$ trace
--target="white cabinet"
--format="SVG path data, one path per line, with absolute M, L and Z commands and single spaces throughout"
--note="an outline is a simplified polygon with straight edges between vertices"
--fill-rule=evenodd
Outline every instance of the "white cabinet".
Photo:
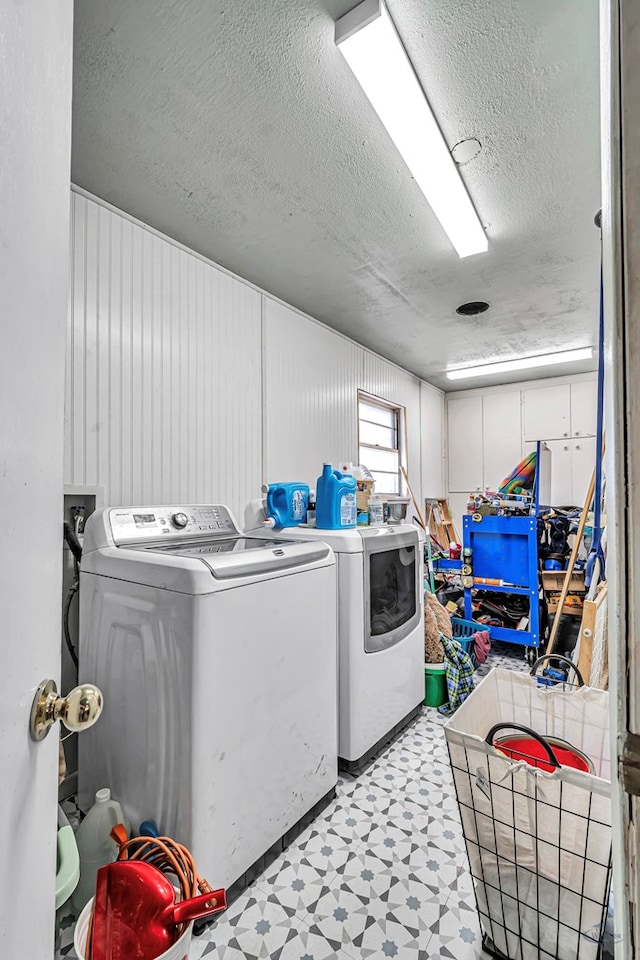
M 556 506 L 574 505 L 572 479 L 572 458 L 571 445 L 568 439 L 560 440 L 546 440 L 547 445 L 551 451 L 551 505 Z
M 521 391 L 517 391 L 503 393 L 487 394 L 483 397 L 483 487 L 495 491 L 502 482 L 512 471 L 522 458 Z
M 482 457 L 483 451 L 482 408 L 482 396 L 452 398 L 448 403 L 448 457 L 449 461 L 448 480 L 449 491 L 468 492 L 481 489 L 483 482 Z
M 551 451 L 551 498 L 553 506 L 583 505 L 595 464 L 595 456 L 596 442 L 594 437 L 578 439 L 546 440 L 547 445 Z M 528 448 L 533 448 L 533 444 L 528 444 Z
M 576 437 L 594 437 L 596 432 L 597 410 L 597 381 L 582 381 L 571 384 L 571 436 Z
M 586 437 L 572 443 L 572 476 L 573 502 L 577 505 L 583 505 L 595 465 L 596 451 L 596 437 Z
M 464 510 L 468 494 L 477 490 L 495 489 L 527 452 L 535 449 L 535 440 L 546 441 L 552 453 L 551 472 L 551 505 L 582 505 L 594 466 L 597 392 L 597 382 L 595 378 L 557 383 L 549 379 L 541 385 L 490 389 L 484 392 L 453 396 L 447 401 L 448 417 L 448 486 L 450 504 L 455 504 L 456 514 Z
M 524 441 L 533 441 L 545 439 L 562 439 L 570 436 L 571 424 L 571 389 L 569 383 L 538 388 L 530 388 L 523 392 Z

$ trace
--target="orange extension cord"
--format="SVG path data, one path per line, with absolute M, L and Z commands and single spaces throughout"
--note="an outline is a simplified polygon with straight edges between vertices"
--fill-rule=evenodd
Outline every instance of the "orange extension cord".
M 214 891 L 207 881 L 198 874 L 193 856 L 187 848 L 170 837 L 151 838 L 147 837 L 137 837 L 127 840 L 125 828 L 120 823 L 111 830 L 111 836 L 120 848 L 117 860 L 140 860 L 149 862 L 163 873 L 177 880 L 176 902 Z M 93 922 L 93 910 L 89 922 L 85 954 L 86 960 L 91 960 L 91 949 Z M 184 931 L 186 923 L 176 927 L 178 938 Z

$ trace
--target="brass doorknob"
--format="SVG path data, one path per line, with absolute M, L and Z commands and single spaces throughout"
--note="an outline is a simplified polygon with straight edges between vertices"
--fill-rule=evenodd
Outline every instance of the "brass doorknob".
M 57 720 L 61 720 L 65 727 L 72 732 L 81 732 L 92 726 L 101 715 L 103 707 L 103 696 L 99 688 L 92 684 L 83 684 L 76 687 L 65 697 L 58 696 L 56 684 L 53 680 L 48 679 L 41 682 L 36 692 L 32 706 L 30 718 L 30 734 L 33 740 L 40 741 L 46 737 L 51 727 Z

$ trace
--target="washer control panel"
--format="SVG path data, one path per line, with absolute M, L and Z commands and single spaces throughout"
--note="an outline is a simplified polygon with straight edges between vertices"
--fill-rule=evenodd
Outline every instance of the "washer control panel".
M 207 539 L 237 536 L 239 531 L 228 509 L 223 505 L 202 505 L 178 506 L 163 506 L 114 508 L 109 511 L 109 519 L 112 537 L 115 545 L 139 543 L 148 541 L 203 538 Z

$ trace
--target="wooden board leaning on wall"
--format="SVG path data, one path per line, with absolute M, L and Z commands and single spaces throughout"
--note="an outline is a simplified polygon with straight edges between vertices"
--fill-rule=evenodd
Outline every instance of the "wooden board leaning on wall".
M 605 581 L 600 587 L 594 600 L 585 600 L 578 644 L 578 661 L 577 665 L 587 685 L 607 690 L 609 673 L 608 658 L 607 609 L 608 597 L 607 585 Z

